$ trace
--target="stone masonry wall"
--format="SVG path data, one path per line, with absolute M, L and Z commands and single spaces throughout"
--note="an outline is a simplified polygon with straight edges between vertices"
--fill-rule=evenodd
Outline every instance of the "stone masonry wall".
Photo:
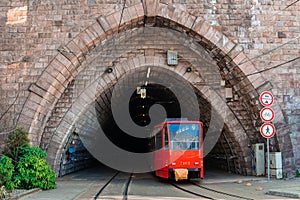
M 278 149 L 283 152 L 285 158 L 284 165 L 288 171 L 293 171 L 300 166 L 300 157 L 299 153 L 300 145 L 300 86 L 300 44 L 300 1 L 293 4 L 294 0 L 207 0 L 160 0 L 161 3 L 176 5 L 197 16 L 201 16 L 214 27 L 219 30 L 230 39 L 244 47 L 244 51 L 271 87 L 274 94 L 276 103 L 280 106 L 284 115 L 284 121 L 279 122 L 283 128 L 277 133 L 277 139 L 279 143 Z M 6 132 L 13 130 L 18 124 L 19 115 L 29 93 L 28 89 L 38 78 L 46 67 L 58 52 L 61 47 L 94 22 L 97 17 L 122 9 L 124 1 L 118 0 L 17 0 L 1 0 L 0 5 L 0 130 L 0 142 Z M 125 3 L 126 7 L 141 1 L 138 0 L 127 1 Z

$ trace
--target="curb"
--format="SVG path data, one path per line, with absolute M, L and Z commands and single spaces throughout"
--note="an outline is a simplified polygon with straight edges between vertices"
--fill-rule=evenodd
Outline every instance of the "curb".
M 37 192 L 41 191 L 41 189 L 39 188 L 33 188 L 35 189 L 25 190 L 17 194 L 11 194 L 13 195 L 5 199 L 8 200 L 16 200 L 20 199 L 20 198 L 31 194 Z
M 265 193 L 269 195 L 279 196 L 293 198 L 298 198 L 299 200 L 300 196 L 300 193 L 299 193 L 283 192 L 274 190 L 270 190 L 267 192 Z

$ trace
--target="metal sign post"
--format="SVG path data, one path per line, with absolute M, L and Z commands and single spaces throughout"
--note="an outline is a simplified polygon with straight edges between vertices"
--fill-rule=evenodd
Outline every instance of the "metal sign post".
M 260 131 L 262 136 L 267 139 L 267 163 L 268 179 L 268 183 L 270 180 L 270 160 L 269 143 L 269 139 L 275 135 L 275 128 L 273 124 L 267 123 L 265 123 L 261 126 Z
M 269 144 L 269 138 L 267 138 L 267 163 L 268 177 L 268 182 L 270 182 L 270 159 Z
M 270 182 L 270 156 L 269 139 L 275 135 L 275 129 L 274 125 L 270 123 L 273 119 L 274 119 L 275 115 L 274 111 L 270 108 L 269 107 L 265 107 L 261 110 L 260 115 L 261 118 L 265 123 L 261 126 L 260 131 L 261 135 L 265 138 L 267 139 L 267 168 L 268 178 L 268 182 Z M 259 98 L 260 102 L 263 106 L 270 106 L 272 105 L 274 101 L 274 97 L 272 93 L 268 91 L 265 91 L 261 93 Z

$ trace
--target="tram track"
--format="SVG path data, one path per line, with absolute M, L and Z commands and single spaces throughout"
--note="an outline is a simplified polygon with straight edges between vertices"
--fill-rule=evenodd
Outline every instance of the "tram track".
M 180 190 L 186 193 L 200 197 L 206 199 L 214 199 L 212 200 L 219 199 L 239 199 L 250 200 L 254 200 L 254 199 L 230 193 L 228 193 L 210 188 L 203 186 L 191 181 L 188 181 L 189 185 L 185 186 L 180 185 L 172 182 L 170 182 L 171 185 Z M 194 188 L 190 187 L 192 186 L 196 186 Z
M 221 191 L 220 191 L 213 189 L 203 186 L 191 181 L 188 182 L 191 183 L 191 184 L 203 189 L 214 192 L 220 194 L 221 194 L 232 197 L 240 199 L 251 200 L 255 200 L 251 198 L 250 198 L 237 195 L 229 193 L 228 193 Z
M 120 172 L 116 172 L 100 189 L 95 195 L 93 199 L 96 200 L 99 198 L 100 198 L 104 191 L 108 186 L 112 184 L 113 180 L 115 180 L 118 175 L 122 173 Z M 125 184 L 122 194 L 123 198 L 121 199 L 126 200 L 128 199 L 128 193 L 129 187 L 131 183 L 133 175 L 133 173 L 131 173 L 129 177 L 125 183 Z
M 174 183 L 169 183 L 176 188 L 189 194 L 190 194 L 200 197 L 207 199 L 215 199 L 208 196 L 197 193 L 192 191 L 188 189 L 186 189 Z

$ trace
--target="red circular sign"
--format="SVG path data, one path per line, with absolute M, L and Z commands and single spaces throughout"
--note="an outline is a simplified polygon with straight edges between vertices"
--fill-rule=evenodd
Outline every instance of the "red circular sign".
M 275 128 L 273 124 L 267 123 L 265 123 L 261 126 L 260 131 L 261 135 L 265 138 L 270 138 L 274 136 L 275 134 Z
M 275 115 L 274 111 L 273 110 L 273 109 L 267 107 L 263 108 L 260 112 L 260 116 L 263 121 L 268 123 L 269 122 L 270 122 L 274 119 Z
M 259 98 L 260 102 L 263 106 L 271 106 L 273 104 L 274 100 L 274 98 L 271 92 L 267 91 L 265 91 L 261 93 Z

